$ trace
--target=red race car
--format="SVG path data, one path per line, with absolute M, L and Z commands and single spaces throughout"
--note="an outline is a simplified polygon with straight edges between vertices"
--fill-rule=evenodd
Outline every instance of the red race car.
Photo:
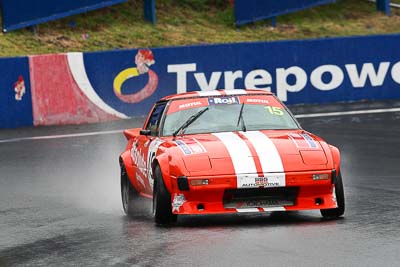
M 165 224 L 175 222 L 179 214 L 207 214 L 249 212 L 284 211 L 319 209 L 323 217 L 338 217 L 343 215 L 345 206 L 343 186 L 340 169 L 340 154 L 338 149 L 317 136 L 303 130 L 287 108 L 271 93 L 258 90 L 218 90 L 205 92 L 192 92 L 164 97 L 154 105 L 145 122 L 143 129 L 130 129 L 123 132 L 129 142 L 119 159 L 121 170 L 121 190 L 124 212 L 134 216 L 139 197 L 153 198 L 153 211 L 156 223 Z

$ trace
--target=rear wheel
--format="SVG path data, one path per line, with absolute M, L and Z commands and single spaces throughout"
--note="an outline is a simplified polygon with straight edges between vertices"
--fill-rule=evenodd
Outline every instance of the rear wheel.
M 167 190 L 165 186 L 161 171 L 159 166 L 156 166 L 154 172 L 154 180 L 153 203 L 153 212 L 156 224 L 167 225 L 173 223 L 177 221 L 177 215 L 172 213 L 171 196 Z
M 125 168 L 124 165 L 121 165 L 121 195 L 123 207 L 124 211 L 127 215 L 132 216 L 135 214 L 135 205 L 139 195 L 138 193 L 131 183 L 129 179 Z
M 338 207 L 337 208 L 329 209 L 322 209 L 320 210 L 321 214 L 324 218 L 337 218 L 343 215 L 345 210 L 345 206 L 344 189 L 341 174 L 339 171 L 338 177 L 337 175 L 334 188 L 334 192 L 336 199 Z

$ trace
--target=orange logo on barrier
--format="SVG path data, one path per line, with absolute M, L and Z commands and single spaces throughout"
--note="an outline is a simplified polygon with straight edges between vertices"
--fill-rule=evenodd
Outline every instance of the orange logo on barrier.
M 154 93 L 157 88 L 158 84 L 158 77 L 156 73 L 149 68 L 151 65 L 155 64 L 154 56 L 151 50 L 147 49 L 140 49 L 135 57 L 135 63 L 137 67 L 133 68 L 129 68 L 122 71 L 115 77 L 113 85 L 115 95 L 122 101 L 128 103 L 137 103 L 142 101 L 150 96 Z M 136 93 L 130 94 L 123 94 L 121 90 L 123 83 L 129 79 L 147 73 L 149 77 L 148 82 L 145 87 Z

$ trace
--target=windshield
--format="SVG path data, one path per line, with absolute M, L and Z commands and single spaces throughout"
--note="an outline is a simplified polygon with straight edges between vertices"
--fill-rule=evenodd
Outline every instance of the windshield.
M 248 130 L 246 131 L 261 130 L 290 129 L 298 129 L 299 127 L 297 123 L 281 104 L 272 96 L 267 95 L 253 96 L 246 96 L 212 97 L 195 99 L 177 100 L 171 102 L 163 126 L 163 135 L 168 136 L 172 135 L 192 116 L 208 107 L 207 113 L 205 112 L 189 125 L 185 129 L 184 134 L 191 134 L 217 132 L 237 131 Z

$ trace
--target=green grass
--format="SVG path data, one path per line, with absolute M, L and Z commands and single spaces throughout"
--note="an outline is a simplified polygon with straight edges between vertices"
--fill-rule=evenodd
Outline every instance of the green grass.
M 263 21 L 240 27 L 234 25 L 233 9 L 223 0 L 157 0 L 157 24 L 153 25 L 144 21 L 142 11 L 142 0 L 131 0 L 127 3 L 39 25 L 34 33 L 31 29 L 24 29 L 0 35 L 0 56 L 10 56 L 77 51 L 96 51 L 125 48 L 154 47 L 215 43 L 315 38 L 339 36 L 381 34 L 396 33 L 400 32 L 400 9 L 393 8 L 390 18 L 376 11 L 374 3 L 357 0 L 340 0 L 335 4 L 331 4 L 284 16 L 278 17 L 278 28 L 271 27 L 269 21 Z

